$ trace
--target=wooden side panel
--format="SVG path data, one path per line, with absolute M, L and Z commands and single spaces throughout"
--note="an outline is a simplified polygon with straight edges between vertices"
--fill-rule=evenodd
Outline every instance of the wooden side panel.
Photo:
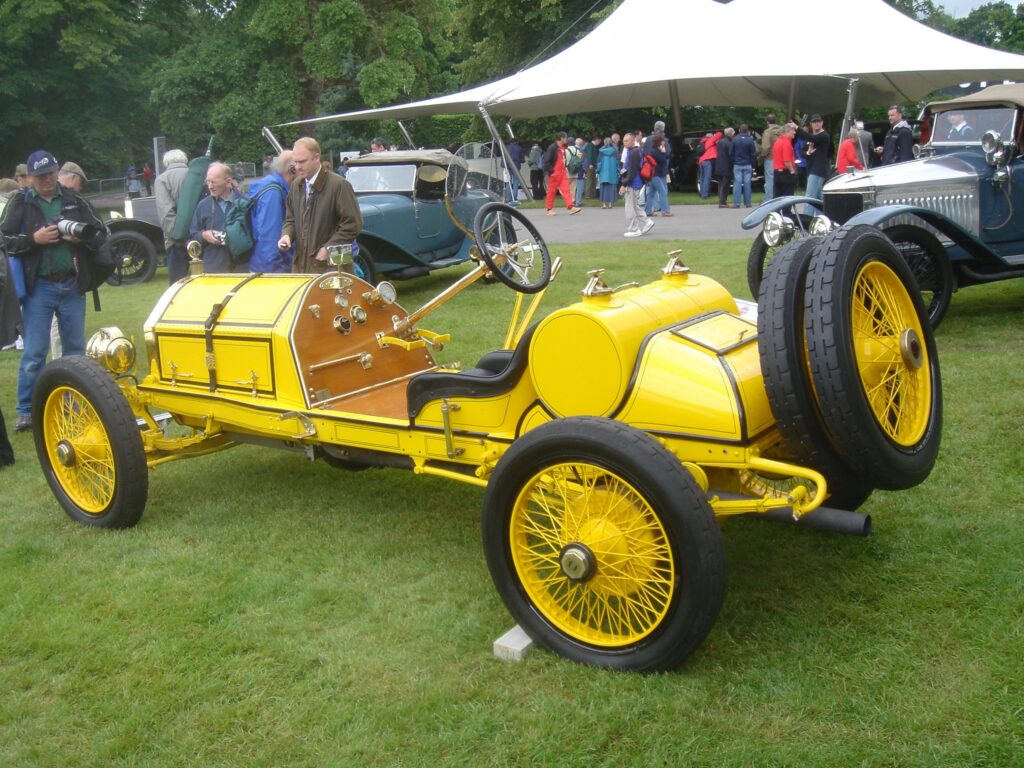
M 407 314 L 398 304 L 384 305 L 371 303 L 366 296 L 372 289 L 369 284 L 353 276 L 346 276 L 345 284 L 339 288 L 337 275 L 328 275 L 320 280 L 312 282 L 303 297 L 292 328 L 291 339 L 307 404 L 311 407 L 321 406 L 335 410 L 365 413 L 405 414 L 404 402 L 397 408 L 396 393 L 404 393 L 404 384 L 398 383 L 420 372 L 432 370 L 436 365 L 429 351 L 422 349 L 407 351 L 395 346 L 381 347 L 377 335 L 394 335 L 394 318 L 404 318 Z

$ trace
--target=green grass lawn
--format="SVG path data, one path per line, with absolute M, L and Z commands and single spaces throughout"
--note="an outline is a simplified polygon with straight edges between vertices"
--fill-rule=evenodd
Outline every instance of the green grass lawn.
M 391 469 L 349 473 L 284 452 L 250 446 L 160 467 L 151 473 L 148 508 L 137 528 L 120 532 L 94 531 L 67 519 L 46 487 L 28 435 L 12 435 L 19 463 L 0 475 L 0 766 L 689 766 L 1021 766 L 1024 752 L 1024 280 L 961 290 L 937 334 L 944 386 L 945 422 L 941 454 L 930 480 L 908 492 L 875 494 L 863 509 L 875 518 L 872 538 L 852 539 L 742 518 L 723 525 L 729 582 L 724 609 L 703 647 L 677 672 L 647 677 L 582 667 L 536 649 L 520 664 L 495 660 L 490 644 L 512 624 L 487 574 L 479 539 L 480 489 Z M 609 285 L 654 279 L 674 241 L 554 246 L 567 265 L 544 301 L 549 308 L 575 299 L 590 268 L 606 266 Z M 471 364 L 480 353 L 500 345 L 513 295 L 502 287 L 476 284 L 420 325 L 455 336 L 443 359 Z M 103 290 L 104 312 L 87 316 L 89 330 L 115 323 L 141 340 L 141 325 L 162 288 L 163 270 L 150 285 Z M 745 298 L 745 242 L 683 242 L 685 261 Z M 453 271 L 398 285 L 401 303 L 410 311 L 452 280 Z M 0 352 L 0 404 L 13 427 L 17 354 Z

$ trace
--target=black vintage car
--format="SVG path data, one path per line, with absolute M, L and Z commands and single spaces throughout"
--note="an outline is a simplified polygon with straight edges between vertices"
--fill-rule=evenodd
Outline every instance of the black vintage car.
M 918 281 L 933 326 L 940 322 L 948 307 L 952 293 L 961 287 L 1024 276 L 1024 157 L 1020 154 L 1024 124 L 1024 84 L 995 85 L 968 96 L 927 104 L 921 118 L 921 135 L 927 137 L 916 160 L 844 174 L 825 183 L 822 202 L 811 198 L 779 198 L 766 202 L 743 221 L 746 229 L 762 226 L 762 232 L 751 246 L 748 262 L 748 285 L 756 297 L 767 265 L 778 245 L 795 238 L 828 234 L 839 225 L 850 227 L 865 225 L 879 229 L 908 262 Z M 967 130 L 953 129 L 963 123 Z

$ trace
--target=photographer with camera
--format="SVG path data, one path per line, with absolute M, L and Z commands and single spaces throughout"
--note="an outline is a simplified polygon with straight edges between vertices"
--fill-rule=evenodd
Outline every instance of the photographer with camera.
M 28 430 L 32 427 L 31 410 L 32 389 L 46 358 L 52 319 L 56 316 L 64 352 L 68 355 L 84 355 L 85 294 L 92 286 L 92 255 L 106 242 L 107 230 L 88 203 L 74 190 L 60 186 L 57 181 L 59 165 L 51 153 L 41 150 L 31 154 L 26 161 L 30 185 L 25 191 L 11 198 L 5 210 L 0 229 L 8 256 L 20 261 L 25 287 L 22 303 L 25 348 L 19 367 L 16 431 Z

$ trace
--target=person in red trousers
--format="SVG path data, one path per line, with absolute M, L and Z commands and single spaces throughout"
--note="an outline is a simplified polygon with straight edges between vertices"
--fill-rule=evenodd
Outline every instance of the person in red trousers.
M 576 214 L 582 209 L 574 206 L 574 201 L 569 189 L 568 178 L 564 157 L 564 151 L 568 138 L 566 132 L 559 132 L 555 140 L 546 150 L 543 161 L 543 168 L 548 177 L 546 198 L 545 204 L 548 216 L 555 216 L 554 205 L 556 189 L 561 195 L 570 214 Z

